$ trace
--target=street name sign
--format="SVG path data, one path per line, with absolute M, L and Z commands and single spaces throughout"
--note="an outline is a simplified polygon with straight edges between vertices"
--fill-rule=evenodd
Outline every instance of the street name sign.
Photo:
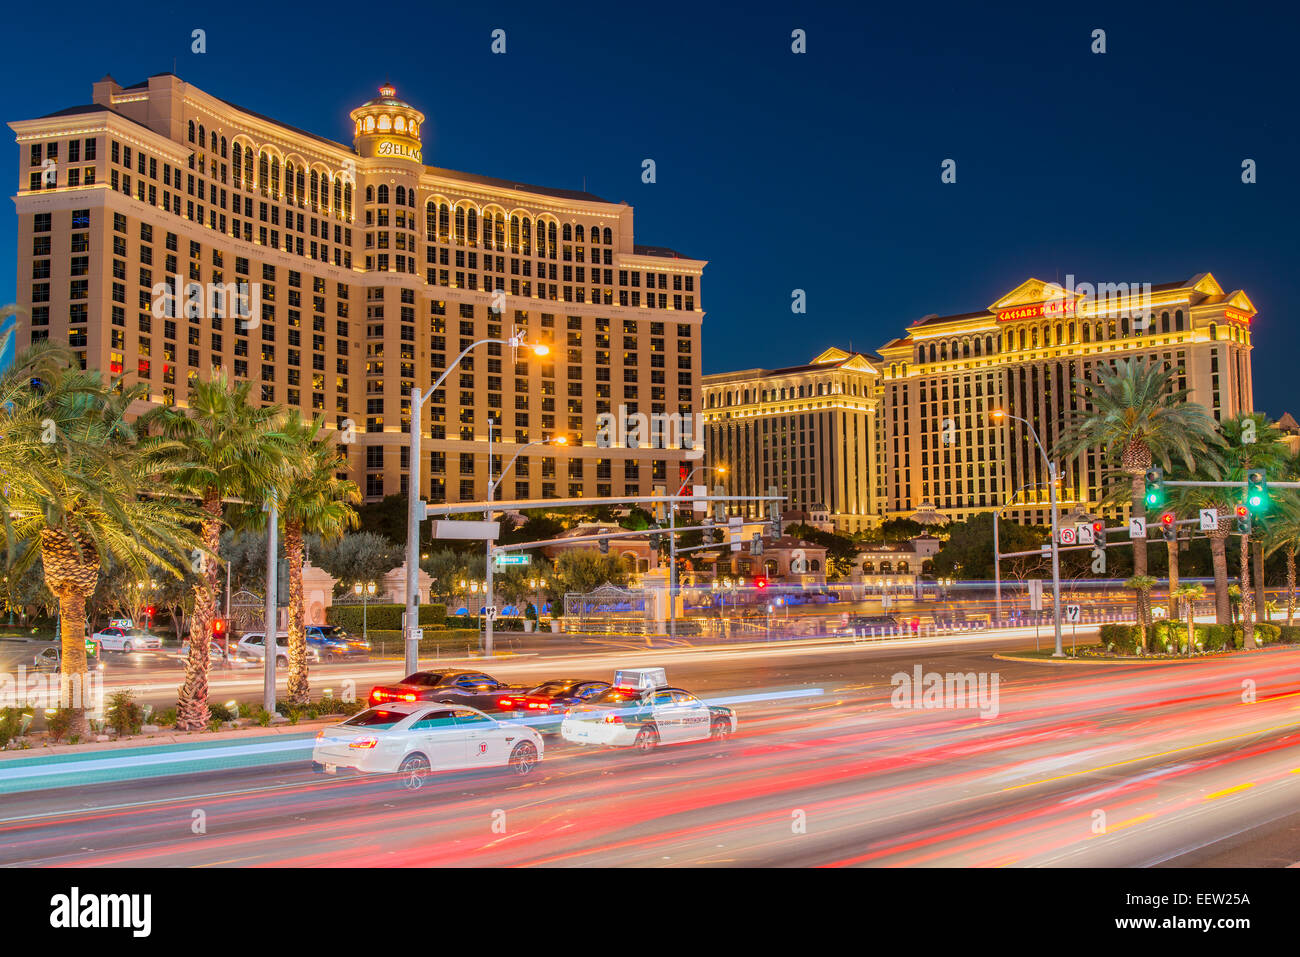
M 530 564 L 531 559 L 526 553 L 497 553 L 494 557 L 494 563 L 498 566 L 525 566 Z

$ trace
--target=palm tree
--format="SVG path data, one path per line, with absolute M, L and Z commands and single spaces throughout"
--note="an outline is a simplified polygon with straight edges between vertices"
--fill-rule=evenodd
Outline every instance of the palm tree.
M 289 578 L 288 644 L 289 650 L 288 699 L 296 704 L 309 701 L 309 689 L 302 574 L 304 534 L 314 534 L 326 543 L 339 540 L 347 529 L 357 527 L 358 517 L 352 505 L 360 502 L 361 494 L 355 483 L 338 477 L 338 472 L 347 468 L 346 457 L 325 431 L 323 417 L 306 422 L 296 410 L 286 416 L 279 430 L 285 437 L 290 452 L 277 491 L 277 503 L 282 526 Z
M 232 383 L 224 370 L 214 369 L 209 379 L 191 384 L 187 410 L 163 406 L 145 414 L 143 427 L 156 427 L 160 435 L 178 444 L 176 485 L 185 493 L 198 498 L 202 514 L 203 559 L 195 595 L 185 676 L 178 693 L 177 729 L 199 730 L 207 726 L 211 625 L 216 614 L 219 574 L 220 534 L 224 523 L 222 503 L 235 498 L 260 504 L 273 487 L 283 465 L 287 443 L 284 436 L 273 427 L 281 413 L 279 406 L 257 407 L 250 403 L 251 382 Z
M 1176 593 L 1178 600 L 1184 604 L 1186 609 L 1187 633 L 1187 655 L 1191 656 L 1194 646 L 1194 611 L 1195 603 L 1203 598 L 1205 593 L 1205 586 L 1196 582 L 1178 586 Z
M 151 565 L 178 576 L 198 542 L 191 529 L 197 515 L 192 508 L 155 494 L 158 486 L 167 487 L 172 476 L 171 449 L 158 442 L 141 440 L 126 415 L 131 403 L 149 398 L 146 384 L 126 386 L 119 379 L 106 386 L 96 371 L 86 372 L 74 366 L 72 353 L 41 348 L 19 357 L 0 381 L 0 423 L 6 479 L 0 498 L 12 559 L 10 575 L 18 576 L 40 556 L 46 584 L 57 600 L 60 615 L 61 665 L 60 706 L 74 709 L 74 733 L 85 734 L 86 678 L 85 617 L 87 599 L 94 593 L 105 561 L 144 575 Z
M 1129 478 L 1130 515 L 1145 515 L 1145 473 L 1157 460 L 1166 470 L 1176 458 L 1189 469 L 1220 443 L 1215 422 L 1201 405 L 1187 401 L 1191 390 L 1174 388 L 1175 370 L 1159 360 L 1121 359 L 1112 366 L 1100 365 L 1093 371 L 1093 378 L 1076 378 L 1075 383 L 1087 400 L 1083 409 L 1072 412 L 1053 453 L 1055 458 L 1071 458 L 1092 449 L 1101 449 L 1107 460 Z M 1145 539 L 1134 539 L 1133 578 L 1140 581 L 1147 580 L 1147 551 Z M 1145 633 L 1150 626 L 1149 595 L 1138 597 L 1139 623 Z M 1114 493 L 1122 497 L 1122 485 Z
M 1198 477 L 1219 477 L 1235 484 L 1232 488 L 1189 490 L 1186 500 L 1202 508 L 1215 508 L 1219 515 L 1218 530 L 1209 533 L 1215 577 L 1216 619 L 1219 624 L 1230 624 L 1232 618 L 1227 566 L 1227 537 L 1234 533 L 1233 518 L 1236 507 L 1243 502 L 1242 490 L 1234 483 L 1245 483 L 1247 471 L 1261 468 L 1274 478 L 1285 473 L 1288 452 L 1279 432 L 1262 413 L 1243 413 L 1222 423 L 1221 471 L 1198 469 Z M 1251 535 L 1242 535 L 1240 546 L 1240 587 L 1242 620 L 1246 648 L 1255 648 L 1253 622 L 1254 599 L 1250 582 Z
M 1296 554 L 1300 547 L 1300 495 L 1288 490 L 1277 500 L 1264 532 L 1266 554 L 1270 556 L 1281 549 L 1284 555 L 1287 580 L 1287 626 L 1293 625 L 1296 605 Z M 1300 478 L 1300 455 L 1289 458 L 1283 476 L 1290 481 Z

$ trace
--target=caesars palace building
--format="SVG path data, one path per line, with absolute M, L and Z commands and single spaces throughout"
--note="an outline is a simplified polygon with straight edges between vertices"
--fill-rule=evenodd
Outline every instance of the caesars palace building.
M 408 490 L 409 389 L 427 390 L 462 350 L 483 339 L 509 339 L 514 332 L 551 348 L 545 357 L 491 342 L 470 350 L 423 411 L 422 496 L 436 502 L 482 500 L 486 494 L 490 421 L 494 475 L 529 442 L 498 493 L 499 499 L 650 494 L 654 484 L 679 474 L 690 435 L 631 453 L 600 440 L 602 415 L 689 418 L 699 408 L 702 261 L 633 242 L 633 208 L 580 191 L 538 187 L 424 165 L 420 130 L 426 117 L 388 87 L 352 112 L 352 147 L 310 134 L 219 99 L 167 73 L 126 88 L 107 77 L 93 85 L 92 103 L 10 124 L 19 146 L 17 300 L 31 311 L 19 321 L 18 347 L 44 339 L 70 344 L 85 365 L 147 384 L 153 402 L 185 406 L 189 384 L 218 366 L 251 385 L 254 399 L 322 416 L 348 438 L 349 471 L 368 501 Z
M 1049 515 L 1047 466 L 1025 426 L 1009 417 L 996 423 L 989 414 L 997 409 L 1030 422 L 1050 452 L 1072 412 L 1088 408 L 1076 379 L 1090 379 L 1098 366 L 1123 358 L 1157 361 L 1176 371 L 1175 384 L 1220 421 L 1253 409 L 1250 351 L 1254 306 L 1243 291 L 1225 291 L 1211 274 L 1205 273 L 1171 283 L 1065 288 L 1031 278 L 983 309 L 956 315 L 924 317 L 873 355 L 830 349 L 800 367 L 715 374 L 702 379 L 707 461 L 730 468 L 732 487 L 741 494 L 775 485 L 801 511 L 827 510 L 838 530 L 852 532 L 886 520 L 933 509 L 955 521 L 1002 506 L 1013 520 L 1046 524 Z M 1096 449 L 1062 463 L 1061 512 L 1098 511 L 1106 480 L 1105 463 Z

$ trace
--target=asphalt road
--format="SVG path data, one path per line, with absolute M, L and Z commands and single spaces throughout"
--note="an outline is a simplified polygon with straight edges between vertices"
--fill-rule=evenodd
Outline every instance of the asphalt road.
M 1022 638 L 884 646 L 838 645 L 709 650 L 601 651 L 554 661 L 518 659 L 493 663 L 492 672 L 518 681 L 549 674 L 605 675 L 616 665 L 663 664 L 671 681 L 710 697 L 821 689 L 814 697 L 740 703 L 740 733 L 729 742 L 667 746 L 650 755 L 555 746 L 528 779 L 500 773 L 443 774 L 412 794 L 383 781 L 315 776 L 302 761 L 6 795 L 0 807 L 0 865 L 538 865 L 1143 866 L 1170 864 L 1290 865 L 1300 859 L 1295 807 L 1300 788 L 1300 650 L 1281 649 L 1220 661 L 1140 667 L 1024 664 L 995 660 L 992 651 L 1027 643 Z M 996 708 L 894 707 L 890 677 L 918 666 L 926 672 L 971 672 L 997 682 Z

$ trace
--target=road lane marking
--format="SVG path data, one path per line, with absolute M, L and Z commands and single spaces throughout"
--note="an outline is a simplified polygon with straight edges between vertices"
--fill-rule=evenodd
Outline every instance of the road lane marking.
M 1215 792 L 1208 795 L 1203 799 L 1207 801 L 1215 800 L 1221 797 L 1255 787 L 1254 782 L 1249 782 L 1241 784 Z

